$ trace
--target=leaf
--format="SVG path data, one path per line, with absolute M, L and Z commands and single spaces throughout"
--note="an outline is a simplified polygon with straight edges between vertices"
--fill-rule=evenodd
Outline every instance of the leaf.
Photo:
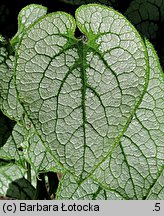
M 148 38 L 151 39 L 159 38 L 160 35 L 162 30 L 161 26 L 164 20 L 164 3 L 163 1 L 155 0 L 133 0 L 125 14 L 129 20 L 133 21 L 132 22 L 139 31 Z
M 3 42 L 6 46 L 2 46 L 0 49 L 0 78 L 1 76 L 0 83 L 0 90 L 1 94 L 0 101 L 0 109 L 8 116 L 12 119 L 19 120 L 23 114 L 23 110 L 21 105 L 18 101 L 17 98 L 17 94 L 15 88 L 13 76 L 13 71 L 14 51 L 13 49 L 17 47 L 21 38 L 22 32 L 31 25 L 37 20 L 41 17 L 45 15 L 47 11 L 45 7 L 40 6 L 32 4 L 26 7 L 22 10 L 21 11 L 18 16 L 18 31 L 14 38 L 9 42 L 12 44 L 5 44 L 5 40 L 2 40 Z
M 2 41 L 4 45 L 0 48 L 0 84 L 0 109 L 10 118 L 16 120 L 20 120 L 23 114 L 23 110 L 21 105 L 18 100 L 14 82 L 13 75 L 14 67 L 13 69 L 14 53 L 14 49 L 18 46 L 20 39 L 21 41 L 22 32 L 24 31 L 37 20 L 46 14 L 47 10 L 46 8 L 41 6 L 32 4 L 28 6 L 21 10 L 18 16 L 18 30 L 17 34 L 13 37 L 9 45 L 2 37 L 1 41 Z
M 16 91 L 13 77 L 13 73 L 14 67 L 13 69 L 14 55 L 14 49 L 16 49 L 21 39 L 22 33 L 28 28 L 37 20 L 45 15 L 48 9 L 42 6 L 32 4 L 22 9 L 18 16 L 18 31 L 16 35 L 11 39 L 10 43 L 6 42 L 4 38 L 1 36 L 1 45 L 0 52 L 1 52 L 0 63 L 0 109 L 10 118 L 15 120 L 19 122 L 15 127 L 10 138 L 7 134 L 5 128 L 7 127 L 1 127 L 1 134 L 6 133 L 5 137 L 1 136 L 3 142 L 0 146 L 5 145 L 4 147 L 0 149 L 0 158 L 7 159 L 5 160 L 15 159 L 17 163 L 23 163 L 24 159 L 30 160 L 32 166 L 34 166 L 37 174 L 40 170 L 47 169 L 54 170 L 54 163 L 51 159 L 51 155 L 47 152 L 44 151 L 42 155 L 41 153 L 34 155 L 35 149 L 34 143 L 33 141 L 33 146 L 28 153 L 29 158 L 26 158 L 27 155 L 26 150 L 30 145 L 28 142 L 29 136 L 31 140 L 39 139 L 34 132 L 29 135 L 29 127 L 30 121 L 26 122 L 27 124 L 22 125 L 25 117 L 23 111 L 22 106 L 19 102 Z M 0 123 L 6 125 L 3 120 Z M 40 151 L 44 147 L 40 146 Z M 37 167 L 36 161 L 39 163 Z M 44 160 L 46 164 L 44 166 Z M 47 159 L 47 154 L 49 159 Z M 37 158 L 38 156 L 37 160 L 33 160 Z M 37 141 L 38 146 L 39 146 Z
M 53 152 L 54 159 L 63 166 L 65 170 L 70 172 L 80 179 L 84 179 L 93 172 L 96 168 L 109 154 L 119 141 L 128 126 L 133 115 L 138 106 L 141 102 L 147 83 L 147 65 L 145 48 L 143 42 L 135 29 L 122 15 L 110 8 L 94 4 L 80 7 L 76 13 L 76 20 L 78 28 L 86 35 L 89 41 L 82 40 L 78 40 L 74 37 L 75 25 L 74 19 L 68 14 L 59 12 L 50 14 L 40 20 L 30 28 L 26 32 L 22 37 L 21 43 L 18 49 L 16 68 L 16 86 L 19 93 L 19 98 L 23 106 L 25 112 L 34 126 L 36 131 L 46 148 Z M 128 34 L 128 42 L 125 42 Z M 127 80 L 131 81 L 127 85 Z
M 159 58 L 160 56 L 161 63 L 164 69 L 164 56 L 163 52 L 164 48 L 163 38 L 164 34 L 163 33 L 164 13 L 164 3 L 163 1 L 155 0 L 133 0 L 125 14 L 130 21 L 134 24 L 136 28 L 154 44 L 158 52 Z
M 0 194 L 2 195 L 6 194 L 8 188 L 10 183 L 15 180 L 22 177 L 22 175 L 23 177 L 26 171 L 21 167 L 15 164 L 9 163 L 11 164 L 3 165 L 0 164 Z
M 11 182 L 9 185 L 9 187 L 6 193 L 7 198 L 8 197 L 11 197 L 15 199 L 22 200 L 31 200 L 33 199 L 36 192 L 36 189 L 32 186 L 30 182 L 28 181 L 23 177 L 23 178 L 16 179 L 16 180 Z

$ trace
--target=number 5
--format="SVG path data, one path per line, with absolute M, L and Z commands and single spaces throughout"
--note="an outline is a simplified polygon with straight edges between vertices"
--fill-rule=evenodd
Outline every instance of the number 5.
M 160 203 L 156 203 L 155 206 L 155 211 L 160 211 Z

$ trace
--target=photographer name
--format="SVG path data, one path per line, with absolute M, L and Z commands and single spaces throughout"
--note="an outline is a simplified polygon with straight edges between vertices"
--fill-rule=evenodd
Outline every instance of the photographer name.
M 29 204 L 21 202 L 19 206 L 19 209 L 22 213 L 23 211 L 32 212 L 47 212 L 56 211 L 69 212 L 73 211 L 74 213 L 75 211 L 82 212 L 86 212 L 99 211 L 99 205 L 95 205 L 90 203 L 84 204 L 79 204 L 75 203 L 71 204 L 66 204 L 64 203 L 51 205 L 49 204 L 42 204 L 38 203 L 34 204 Z

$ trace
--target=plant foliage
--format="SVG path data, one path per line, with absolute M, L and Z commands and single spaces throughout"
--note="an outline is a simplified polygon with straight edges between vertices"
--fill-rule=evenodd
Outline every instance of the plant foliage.
M 51 171 L 63 174 L 57 189 L 56 199 L 163 199 L 164 155 L 163 151 L 164 145 L 164 76 L 156 53 L 150 42 L 139 34 L 133 25 L 121 14 L 112 8 L 97 4 L 88 4 L 80 6 L 76 11 L 75 18 L 64 12 L 56 12 L 47 14 L 47 8 L 32 4 L 22 9 L 18 17 L 18 32 L 8 43 L 1 37 L 0 76 L 0 108 L 5 115 L 16 122 L 0 151 L 0 158 L 6 162 L 1 164 L 0 193 L 12 195 L 11 190 L 19 191 L 18 188 L 7 189 L 7 184 L 14 180 L 19 182 L 18 187 L 25 185 L 28 188 L 14 198 L 35 198 L 38 193 L 29 182 L 35 185 L 37 175 Z M 9 168 L 20 170 L 14 178 L 10 175 Z M 77 27 L 84 36 L 79 38 L 75 37 L 75 31 Z M 24 196 L 29 191 L 34 191 L 35 196 Z M 26 176 L 26 165 L 28 165 L 27 182 L 22 176 Z M 4 187 L 4 178 L 6 178 Z

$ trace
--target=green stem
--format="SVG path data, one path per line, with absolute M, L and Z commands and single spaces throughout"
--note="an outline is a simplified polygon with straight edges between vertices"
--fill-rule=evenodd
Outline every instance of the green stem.
M 26 161 L 27 169 L 27 179 L 31 184 L 31 165 L 27 162 Z

